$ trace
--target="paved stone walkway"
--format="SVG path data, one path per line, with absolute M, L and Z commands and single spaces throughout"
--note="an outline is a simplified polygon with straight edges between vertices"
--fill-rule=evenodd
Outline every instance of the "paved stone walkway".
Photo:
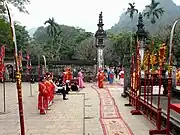
M 33 97 L 30 97 L 29 84 L 30 83 L 23 83 L 23 99 L 24 111 L 25 119 L 26 135 L 83 135 L 84 127 L 84 104 L 84 98 L 83 94 L 76 94 L 76 93 L 68 95 L 69 100 L 64 101 L 63 99 L 62 101 L 62 96 L 59 95 L 55 97 L 55 102 L 53 105 L 52 110 L 48 111 L 47 115 L 39 115 L 39 113 L 37 109 L 37 84 L 32 85 L 33 91 Z M 17 135 L 20 133 L 19 124 L 18 106 L 17 101 L 17 96 L 16 92 L 15 85 L 14 83 L 8 83 L 7 82 L 6 87 L 7 114 L 1 114 L 0 117 L 0 135 Z M 1 96 L 0 100 L 1 104 L 0 107 L 2 113 L 3 103 L 2 105 L 3 97 Z M 1 88 L 0 95 L 3 95 L 2 90 Z
M 112 135 L 110 134 L 104 134 L 100 121 L 100 101 L 97 92 L 90 87 L 94 84 L 86 84 L 84 89 L 79 92 L 75 92 L 68 95 L 69 100 L 63 101 L 61 96 L 59 95 L 55 97 L 55 102 L 52 108 L 47 115 L 39 115 L 37 108 L 37 84 L 32 84 L 33 92 L 33 97 L 30 96 L 29 83 L 23 83 L 23 100 L 25 119 L 26 135 Z M 6 83 L 6 103 L 7 101 L 6 110 L 6 114 L 0 113 L 0 135 L 17 135 L 20 133 L 19 124 L 19 120 L 17 98 L 17 94 L 16 90 L 15 83 Z M 133 109 L 132 107 L 123 107 L 129 101 L 121 97 L 122 88 L 115 86 L 111 87 L 108 87 L 111 95 L 115 102 L 117 106 L 119 112 L 122 117 L 127 124 L 131 129 L 134 135 L 148 135 L 149 129 L 154 128 L 152 124 L 146 119 L 142 116 L 132 116 L 129 111 Z M 2 85 L 0 84 L 0 112 L 3 112 L 3 90 L 1 87 Z M 84 92 L 85 94 L 85 100 L 84 97 Z M 125 133 L 121 135 L 126 135 Z

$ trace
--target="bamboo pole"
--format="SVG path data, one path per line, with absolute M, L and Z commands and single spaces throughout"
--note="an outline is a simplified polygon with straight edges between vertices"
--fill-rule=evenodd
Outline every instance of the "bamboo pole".
M 168 78 L 168 98 L 167 113 L 167 118 L 166 125 L 167 131 L 166 135 L 170 135 L 170 105 L 171 99 L 172 83 L 172 49 L 174 45 L 173 40 L 174 40 L 174 36 L 175 28 L 177 24 L 180 20 L 180 17 L 178 20 L 177 19 L 173 25 L 171 32 L 170 38 L 169 53 L 169 63 Z

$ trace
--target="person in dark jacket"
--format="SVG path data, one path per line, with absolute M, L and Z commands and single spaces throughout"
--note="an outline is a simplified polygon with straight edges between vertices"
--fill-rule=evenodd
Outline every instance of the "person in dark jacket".
M 78 86 L 76 82 L 73 82 L 71 85 L 71 90 L 74 91 L 78 91 Z
M 56 83 L 57 89 L 56 94 L 60 94 L 60 92 L 63 96 L 63 100 L 67 100 L 66 95 L 65 86 L 62 80 L 63 79 L 60 79 L 56 81 Z

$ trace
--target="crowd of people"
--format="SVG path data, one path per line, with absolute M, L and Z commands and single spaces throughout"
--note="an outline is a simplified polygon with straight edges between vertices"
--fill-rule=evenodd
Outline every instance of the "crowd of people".
M 84 86 L 84 82 L 83 80 L 84 76 L 81 69 L 78 72 L 77 78 L 73 76 L 73 74 L 70 68 L 66 68 L 59 77 L 55 78 L 53 78 L 53 73 L 47 72 L 44 77 L 40 77 L 39 84 L 38 106 L 38 109 L 41 115 L 46 114 L 49 109 L 50 111 L 52 104 L 53 106 L 55 94 L 58 95 L 62 95 L 64 101 L 69 99 L 65 97 L 69 92 L 70 91 L 79 91 L 79 88 L 85 88 Z M 118 76 L 114 68 L 112 67 L 106 67 L 103 71 L 100 67 L 98 74 L 97 75 L 98 83 L 98 87 L 100 88 L 104 88 L 103 83 L 106 77 L 109 82 L 109 84 L 113 84 L 114 79 L 115 77 L 118 78 Z M 118 72 L 120 81 L 120 85 L 123 86 L 124 84 L 124 70 L 122 67 Z
M 106 66 L 103 71 L 100 67 L 97 75 L 98 82 L 98 86 L 99 88 L 103 88 L 104 86 L 103 87 L 103 82 L 105 79 L 106 77 L 107 79 L 109 83 L 109 84 L 113 84 L 115 78 L 118 78 L 119 75 L 120 84 L 123 88 L 124 84 L 124 68 L 120 67 L 122 68 L 108 67 Z
M 47 110 L 50 110 L 52 105 L 53 105 L 54 101 L 55 94 L 64 96 L 63 97 L 63 100 L 68 100 L 68 98 L 66 98 L 66 94 L 68 94 L 70 90 L 74 91 L 78 91 L 80 87 L 81 88 L 84 88 L 84 84 L 83 79 L 84 78 L 83 74 L 81 70 L 79 70 L 77 78 L 74 78 L 70 68 L 68 68 L 64 71 L 63 71 L 62 75 L 57 78 L 53 78 L 53 73 L 52 73 L 49 72 L 44 75 L 46 76 L 40 77 L 39 82 L 39 86 L 38 103 L 38 109 L 41 115 L 48 113 L 47 112 Z

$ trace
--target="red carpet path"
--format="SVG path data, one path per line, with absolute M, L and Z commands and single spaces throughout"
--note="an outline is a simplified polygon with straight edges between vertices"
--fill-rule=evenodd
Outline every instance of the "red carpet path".
M 131 130 L 128 126 L 123 119 L 120 114 L 117 106 L 114 99 L 111 95 L 110 91 L 109 91 L 108 87 L 120 87 L 117 83 L 117 85 L 114 84 L 110 86 L 109 85 L 105 85 L 106 88 L 99 89 L 97 86 L 98 85 L 93 85 L 92 88 L 95 89 L 98 94 L 100 102 L 100 121 L 104 134 L 105 135 L 134 135 Z

